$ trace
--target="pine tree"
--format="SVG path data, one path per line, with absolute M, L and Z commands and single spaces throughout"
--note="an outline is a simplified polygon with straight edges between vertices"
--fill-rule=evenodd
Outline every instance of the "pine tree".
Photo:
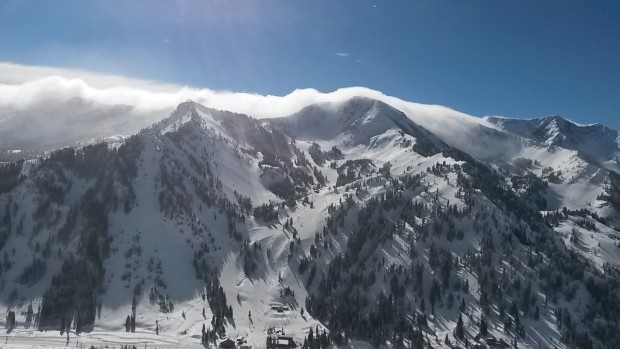
M 129 315 L 128 315 L 126 319 L 125 326 L 126 332 L 130 332 L 131 328 L 131 319 Z
M 75 320 L 75 331 L 76 335 L 82 332 L 82 328 L 83 322 L 82 316 L 79 314 L 78 314 Z
M 307 339 L 307 347 L 310 348 L 314 348 L 314 337 L 312 328 L 310 326 L 309 333 Z
M 135 316 L 136 314 L 137 305 L 137 301 L 135 295 L 135 293 L 132 299 L 132 315 Z
M 434 314 L 434 307 L 436 300 L 437 300 L 441 298 L 441 288 L 438 280 L 434 278 L 429 296 L 429 300 L 431 304 L 432 313 Z
M 515 349 L 518 349 L 517 337 L 515 336 L 514 338 L 513 345 Z
M 448 295 L 447 308 L 451 310 L 454 304 L 454 297 L 451 291 Z
M 455 336 L 460 339 L 462 340 L 464 336 L 464 330 L 463 325 L 462 314 L 459 314 L 459 319 L 458 317 L 457 325 L 455 331 Z
M 29 328 L 32 322 L 33 317 L 33 313 L 32 302 L 30 302 L 28 306 L 26 318 L 26 326 Z
M 130 323 L 131 331 L 133 333 L 135 333 L 136 324 L 135 315 L 132 315 L 130 321 L 131 319 Z
M 482 336 L 486 336 L 488 333 L 487 323 L 484 317 L 482 317 L 480 323 L 480 333 Z
M 69 318 L 68 323 L 67 321 L 66 327 L 65 329 L 67 333 L 70 331 L 72 322 L 73 319 L 71 318 Z

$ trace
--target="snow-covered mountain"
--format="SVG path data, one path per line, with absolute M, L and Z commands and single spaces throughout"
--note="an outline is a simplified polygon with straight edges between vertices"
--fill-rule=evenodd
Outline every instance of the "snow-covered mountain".
M 491 118 L 477 121 L 449 117 L 447 129 L 464 131 L 451 137 L 422 108 L 402 110 L 365 96 L 308 106 L 288 117 L 258 120 L 247 115 L 212 109 L 190 101 L 180 104 L 165 118 L 129 137 L 116 137 L 102 143 L 83 142 L 76 148 L 62 148 L 43 158 L 0 164 L 0 309 L 6 312 L 7 342 L 16 347 L 126 344 L 162 347 L 199 347 L 229 338 L 239 346 L 265 347 L 272 340 L 291 341 L 313 348 L 330 346 L 411 348 L 484 347 L 559 348 L 617 348 L 620 344 L 620 270 L 620 176 L 611 164 L 613 131 L 597 126 L 568 126 L 560 119 L 523 121 Z
M 362 97 L 358 97 L 335 103 L 324 103 L 309 106 L 286 118 L 270 119 L 264 121 L 281 128 L 297 139 L 313 141 L 330 141 L 347 146 L 369 144 L 373 137 L 396 131 L 400 133 L 402 137 L 409 136 L 419 148 L 418 153 L 424 153 L 435 154 L 447 148 L 443 141 L 415 123 L 402 112 L 380 101 Z
M 497 125 L 503 130 L 545 146 L 562 148 L 575 151 L 587 161 L 609 167 L 616 171 L 620 171 L 620 133 L 616 130 L 611 129 L 599 124 L 585 125 L 580 125 L 558 116 L 550 116 L 529 120 L 510 119 L 491 117 L 485 119 L 490 122 Z

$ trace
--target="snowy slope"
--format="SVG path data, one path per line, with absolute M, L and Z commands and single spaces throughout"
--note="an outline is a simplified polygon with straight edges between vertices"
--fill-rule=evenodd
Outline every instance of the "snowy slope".
M 257 120 L 246 115 L 212 109 L 190 101 L 181 104 L 165 118 L 132 137 L 55 152 L 46 159 L 0 166 L 0 311 L 16 313 L 16 327 L 7 333 L 7 345 L 23 348 L 130 344 L 180 348 L 201 347 L 203 325 L 211 343 L 228 338 L 256 348 L 264 347 L 270 331 L 283 331 L 301 345 L 310 331 L 328 334 L 332 344 L 353 347 L 446 347 L 518 341 L 518 348 L 613 347 L 618 337 L 595 324 L 617 325 L 615 308 L 606 306 L 620 299 L 614 287 L 620 261 L 620 236 L 613 181 L 606 169 L 583 159 L 576 147 L 545 142 L 491 121 L 461 120 L 455 111 L 443 131 L 429 117 L 431 108 L 400 110 L 376 99 L 354 98 L 337 102 L 312 105 L 286 118 Z M 28 306 L 46 322 L 28 325 Z M 73 320 L 67 345 L 66 332 L 60 336 L 60 321 Z M 135 333 L 125 331 L 125 320 L 135 313 Z M 82 295 L 83 280 L 92 280 L 98 287 Z M 455 149 L 454 144 L 465 144 L 465 137 L 478 137 L 479 143 Z M 448 132 L 459 128 L 465 131 L 450 139 Z M 488 333 L 479 335 L 485 322 Z M 61 287 L 68 283 L 78 292 Z

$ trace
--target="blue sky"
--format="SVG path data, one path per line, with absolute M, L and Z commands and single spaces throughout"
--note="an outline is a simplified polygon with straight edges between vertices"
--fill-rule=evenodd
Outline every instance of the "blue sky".
M 91 71 L 200 87 L 283 95 L 297 88 L 312 87 L 325 92 L 348 86 L 365 86 L 414 102 L 441 104 L 474 115 L 498 115 L 529 117 L 558 114 L 583 123 L 598 122 L 620 129 L 620 1 L 456 0 L 367 1 L 363 0 L 319 1 L 274 0 L 168 1 L 141 0 L 123 1 L 21 1 L 5 0 L 0 2 L 0 60 L 22 64 L 85 69 Z

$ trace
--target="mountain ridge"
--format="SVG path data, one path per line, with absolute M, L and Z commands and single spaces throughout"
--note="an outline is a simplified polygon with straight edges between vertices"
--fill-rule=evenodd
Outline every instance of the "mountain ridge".
M 315 104 L 304 108 L 299 112 L 283 118 L 263 119 L 266 123 L 282 128 L 289 136 L 301 139 L 317 139 L 325 141 L 331 141 L 338 145 L 353 146 L 369 142 L 374 136 L 384 133 L 389 130 L 398 130 L 414 138 L 415 143 L 418 147 L 418 151 L 427 154 L 435 154 L 448 147 L 445 143 L 409 118 L 401 111 L 381 101 L 365 97 L 355 97 L 346 101 L 335 103 L 327 103 Z
M 600 164 L 609 163 L 608 168 L 617 172 L 620 171 L 620 132 L 599 124 L 585 125 L 580 125 L 559 116 L 549 116 L 530 120 L 495 118 L 489 117 L 487 120 L 501 127 L 506 131 L 547 146 L 557 146 L 576 151 L 591 161 Z

